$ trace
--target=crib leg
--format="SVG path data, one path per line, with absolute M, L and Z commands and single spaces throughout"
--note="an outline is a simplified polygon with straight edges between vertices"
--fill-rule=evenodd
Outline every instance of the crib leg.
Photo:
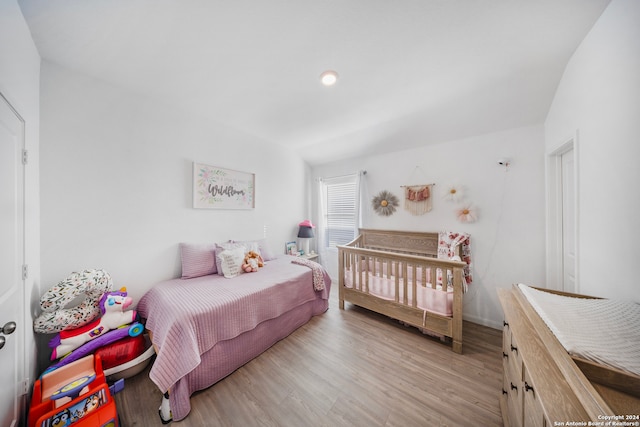
M 162 402 L 159 410 L 159 414 L 162 424 L 169 424 L 172 420 L 172 415 L 170 407 L 169 392 L 163 394 Z

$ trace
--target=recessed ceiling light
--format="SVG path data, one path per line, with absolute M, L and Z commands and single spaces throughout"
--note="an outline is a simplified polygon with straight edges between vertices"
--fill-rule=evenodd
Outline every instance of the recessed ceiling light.
M 321 81 L 323 85 L 327 86 L 331 86 L 335 84 L 337 82 L 338 76 L 337 72 L 336 72 L 332 70 L 328 70 L 323 72 L 320 76 Z

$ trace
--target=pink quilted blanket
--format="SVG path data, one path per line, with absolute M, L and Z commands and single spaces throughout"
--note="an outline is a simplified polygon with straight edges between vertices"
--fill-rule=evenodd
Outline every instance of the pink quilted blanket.
M 222 341 L 229 340 L 255 328 L 263 322 L 277 318 L 295 308 L 316 300 L 328 300 L 331 281 L 326 271 L 322 269 L 323 280 L 327 285 L 322 290 L 314 291 L 313 271 L 306 267 L 292 263 L 292 256 L 283 256 L 268 262 L 258 272 L 242 274 L 230 280 L 218 275 L 212 275 L 190 279 L 175 279 L 157 284 L 140 299 L 137 309 L 141 316 L 146 319 L 146 327 L 153 332 L 153 342 L 157 349 L 157 356 L 149 376 L 162 392 L 169 390 L 178 382 L 201 364 L 201 356 Z M 175 420 L 187 415 L 176 411 L 173 405 L 175 396 L 170 396 Z

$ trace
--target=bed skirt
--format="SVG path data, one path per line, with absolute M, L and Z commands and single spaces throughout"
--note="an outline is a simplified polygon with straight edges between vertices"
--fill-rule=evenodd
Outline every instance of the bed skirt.
M 169 396 L 173 420 L 178 421 L 185 418 L 191 410 L 190 396 L 197 391 L 206 389 L 232 373 L 237 369 L 250 361 L 309 321 L 314 316 L 324 313 L 328 308 L 328 300 L 318 299 L 303 304 L 277 317 L 258 324 L 255 328 L 232 339 L 218 342 L 215 346 L 201 356 L 202 361 L 197 367 L 172 386 Z M 153 381 L 153 376 L 151 372 L 150 377 Z

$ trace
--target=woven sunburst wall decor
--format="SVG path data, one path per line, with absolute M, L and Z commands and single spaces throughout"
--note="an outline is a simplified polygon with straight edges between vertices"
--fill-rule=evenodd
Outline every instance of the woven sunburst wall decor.
M 395 211 L 397 206 L 399 205 L 399 201 L 397 197 L 388 191 L 384 190 L 372 199 L 372 206 L 375 212 L 380 215 L 384 216 L 388 216 L 392 215 Z

